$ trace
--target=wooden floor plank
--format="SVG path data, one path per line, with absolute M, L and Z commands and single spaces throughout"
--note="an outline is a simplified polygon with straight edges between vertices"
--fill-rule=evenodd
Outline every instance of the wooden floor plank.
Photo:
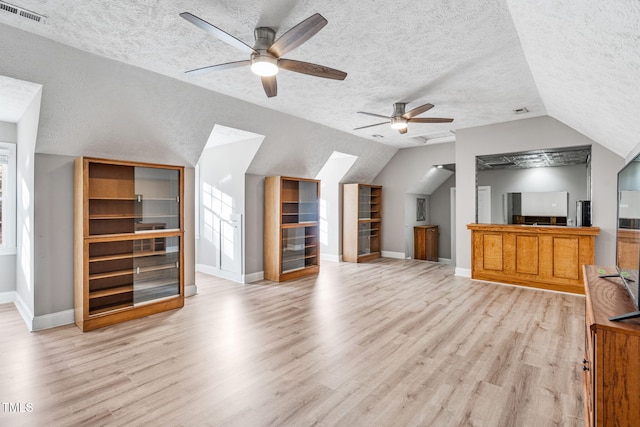
M 452 266 L 430 262 L 381 258 L 365 264 L 323 262 L 320 275 L 282 283 L 263 281 L 244 285 L 198 273 L 198 295 L 186 299 L 184 308 L 82 334 L 74 325 L 29 333 L 13 304 L 0 305 L 0 322 L 3 326 L 3 344 L 0 348 L 0 401 L 30 403 L 31 411 L 14 414 L 0 408 L 0 425 L 104 425 L 345 426 L 509 426 L 582 425 L 583 415 L 580 355 L 584 344 L 584 297 L 481 282 L 454 276 Z

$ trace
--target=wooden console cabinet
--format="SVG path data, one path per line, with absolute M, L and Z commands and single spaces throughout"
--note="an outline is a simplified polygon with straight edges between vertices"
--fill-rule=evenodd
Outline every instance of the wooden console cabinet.
M 605 268 L 589 265 L 584 267 L 586 301 L 585 312 L 585 352 L 583 360 L 585 418 L 587 427 L 599 427 L 610 426 L 625 427 L 640 426 L 640 318 L 618 322 L 608 321 L 609 317 L 634 311 L 633 303 L 619 278 L 604 279 L 599 277 L 602 273 L 615 273 L 616 269 L 612 267 Z
M 414 258 L 420 260 L 438 261 L 439 230 L 439 225 L 427 225 L 425 226 L 414 226 Z
M 584 294 L 582 265 L 594 264 L 595 236 L 599 234 L 599 228 L 594 227 L 531 226 L 523 225 L 468 224 L 467 228 L 472 231 L 472 278 L 476 279 L 575 293 Z
M 81 157 L 75 160 L 74 291 L 75 322 L 80 329 L 86 331 L 184 306 L 183 277 L 183 167 L 169 166 Z

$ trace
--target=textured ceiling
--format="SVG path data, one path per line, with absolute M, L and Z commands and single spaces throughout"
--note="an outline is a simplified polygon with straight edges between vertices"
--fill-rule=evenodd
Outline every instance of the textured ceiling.
M 138 1 L 79 2 L 70 0 L 14 0 L 20 6 L 46 16 L 40 24 L 0 10 L 0 22 L 99 55 L 147 69 L 227 95 L 395 147 L 410 147 L 458 129 L 549 114 L 624 157 L 640 140 L 640 86 L 637 76 L 640 71 L 640 11 L 637 1 L 551 0 L 532 2 L 521 0 L 501 0 L 470 2 L 442 0 L 416 2 L 407 0 L 366 2 L 351 0 L 301 1 L 290 0 Z M 285 71 L 278 74 L 278 97 L 266 98 L 258 78 L 245 67 L 197 76 L 184 75 L 184 71 L 212 64 L 249 59 L 242 52 L 218 40 L 178 16 L 188 10 L 251 45 L 255 26 L 271 26 L 280 34 L 317 11 L 328 20 L 328 25 L 302 46 L 288 53 L 285 57 L 325 65 L 349 73 L 344 81 L 327 80 Z M 411 124 L 405 136 L 385 126 L 352 131 L 357 127 L 375 123 L 378 119 L 358 114 L 360 110 L 390 116 L 394 102 L 408 102 L 408 109 L 429 102 L 436 106 L 420 117 L 453 117 L 453 124 Z M 513 111 L 526 106 L 528 113 L 517 115 Z

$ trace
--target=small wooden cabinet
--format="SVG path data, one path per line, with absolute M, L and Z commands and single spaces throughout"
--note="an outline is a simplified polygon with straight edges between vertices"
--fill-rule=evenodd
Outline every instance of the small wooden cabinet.
M 382 187 L 377 185 L 355 184 L 345 184 L 343 188 L 343 260 L 347 262 L 363 262 L 380 257 L 381 245 L 381 235 Z
M 183 280 L 183 167 L 166 166 L 80 157 L 75 162 L 75 267 L 74 290 L 75 324 L 85 331 L 171 309 L 182 307 L 184 303 Z
M 640 426 L 640 320 L 636 319 L 619 322 L 608 321 L 609 317 L 635 311 L 633 303 L 619 278 L 599 278 L 603 274 L 617 273 L 614 267 L 604 268 L 586 264 L 584 268 L 586 302 L 585 309 L 585 352 L 583 360 L 584 397 L 586 426 L 591 427 L 616 426 L 621 427 Z
M 265 279 L 279 282 L 319 273 L 319 208 L 320 180 L 276 176 L 265 177 L 264 251 L 264 275 Z
M 414 258 L 421 260 L 438 261 L 439 225 L 427 225 L 423 226 L 414 226 Z

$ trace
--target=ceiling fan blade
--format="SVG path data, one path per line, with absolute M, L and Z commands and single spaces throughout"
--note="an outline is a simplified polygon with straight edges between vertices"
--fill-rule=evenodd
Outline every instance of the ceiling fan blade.
M 403 118 L 409 119 L 425 112 L 429 110 L 434 107 L 434 105 L 429 103 L 428 103 L 421 106 L 415 108 L 409 111 L 402 115 Z
M 385 122 L 369 125 L 356 128 L 352 129 L 355 130 L 363 129 L 367 128 L 382 125 L 390 123 L 391 122 L 387 122 L 389 121 Z
M 270 76 L 266 77 L 261 77 L 262 84 L 264 89 L 267 96 L 268 97 L 275 97 L 277 94 L 277 81 L 275 76 Z
M 232 68 L 236 68 L 241 66 L 250 65 L 252 61 L 248 60 L 242 60 L 244 61 L 239 61 L 208 66 L 196 69 L 186 71 L 185 74 L 197 75 L 201 74 L 205 74 L 210 72 L 223 70 Z
M 302 44 L 308 40 L 321 30 L 327 23 L 327 20 L 322 16 L 318 12 L 298 24 L 289 30 L 281 36 L 266 50 L 271 54 L 279 58 Z
M 402 134 L 406 134 L 408 132 L 408 128 L 405 127 L 405 128 L 398 129 L 399 133 Z
M 446 123 L 451 122 L 455 119 L 449 118 L 411 118 L 406 120 L 409 122 L 414 123 Z
M 365 112 L 361 111 L 358 111 L 359 114 L 363 114 L 376 117 L 382 118 L 390 120 L 392 118 L 390 117 L 378 114 Z
M 280 58 L 278 62 L 279 67 L 291 71 L 314 76 L 319 77 L 337 80 L 345 80 L 347 73 L 321 65 L 299 61 Z
M 253 48 L 242 41 L 198 17 L 188 12 L 184 12 L 179 14 L 181 17 L 218 38 L 220 40 L 245 52 L 250 54 L 257 53 Z

